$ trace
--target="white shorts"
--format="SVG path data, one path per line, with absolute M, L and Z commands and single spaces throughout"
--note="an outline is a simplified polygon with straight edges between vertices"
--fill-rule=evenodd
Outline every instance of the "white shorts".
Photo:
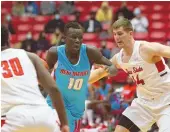
M 53 110 L 50 107 L 46 106 L 39 106 L 23 105 L 19 105 L 21 106 L 16 106 L 12 108 L 9 112 L 7 112 L 5 119 L 5 123 L 1 128 L 1 132 L 13 132 L 19 129 L 22 130 L 20 129 L 26 128 L 32 131 L 34 127 L 36 130 L 37 128 L 36 132 L 39 128 L 43 129 L 43 132 L 46 132 L 46 130 L 49 132 L 60 132 L 60 128 L 58 122 L 59 124 L 58 114 Z
M 153 108 L 145 104 L 142 103 L 140 99 L 136 98 L 138 99 L 134 99 L 132 103 L 123 113 L 123 115 L 130 119 L 135 125 L 139 127 L 142 132 L 147 132 L 155 122 L 156 122 L 159 128 L 159 132 L 170 132 L 170 104 L 168 105 L 163 106 L 160 108 Z

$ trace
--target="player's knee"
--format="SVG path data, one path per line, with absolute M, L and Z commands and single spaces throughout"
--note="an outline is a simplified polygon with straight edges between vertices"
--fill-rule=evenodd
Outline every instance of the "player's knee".
M 124 126 L 117 125 L 115 131 L 116 132 L 130 132 L 127 128 L 123 127 Z

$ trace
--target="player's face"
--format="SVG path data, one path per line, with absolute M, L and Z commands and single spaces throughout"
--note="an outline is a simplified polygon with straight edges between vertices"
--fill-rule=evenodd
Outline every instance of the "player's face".
M 66 39 L 66 44 L 69 51 L 72 52 L 78 52 L 80 49 L 82 42 L 83 37 L 83 33 L 82 29 L 78 29 L 70 28 L 69 29 L 67 32 L 66 37 L 65 41 Z
M 127 43 L 128 45 L 128 43 L 131 38 L 131 36 L 132 32 L 130 31 L 125 31 L 123 27 L 119 27 L 121 28 L 115 29 L 114 28 L 113 33 L 115 41 L 119 48 L 123 48 Z

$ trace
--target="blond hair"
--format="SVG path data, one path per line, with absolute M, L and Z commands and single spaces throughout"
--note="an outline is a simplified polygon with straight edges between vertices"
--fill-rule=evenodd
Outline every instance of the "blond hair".
M 124 30 L 129 31 L 133 31 L 133 27 L 130 21 L 131 20 L 129 20 L 125 18 L 121 18 L 119 19 L 113 23 L 112 28 L 112 30 L 117 29 L 121 27 L 125 28 L 124 29 Z

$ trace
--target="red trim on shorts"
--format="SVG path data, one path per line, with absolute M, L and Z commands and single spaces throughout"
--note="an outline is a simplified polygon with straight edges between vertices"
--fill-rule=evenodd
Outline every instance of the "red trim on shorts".
M 5 123 L 5 119 L 1 119 L 1 128 Z
M 165 70 L 165 66 L 162 60 L 160 60 L 160 61 L 155 63 L 157 69 L 159 73 Z
M 81 120 L 77 120 L 76 122 L 75 120 L 75 127 L 74 132 L 80 132 L 81 122 Z

